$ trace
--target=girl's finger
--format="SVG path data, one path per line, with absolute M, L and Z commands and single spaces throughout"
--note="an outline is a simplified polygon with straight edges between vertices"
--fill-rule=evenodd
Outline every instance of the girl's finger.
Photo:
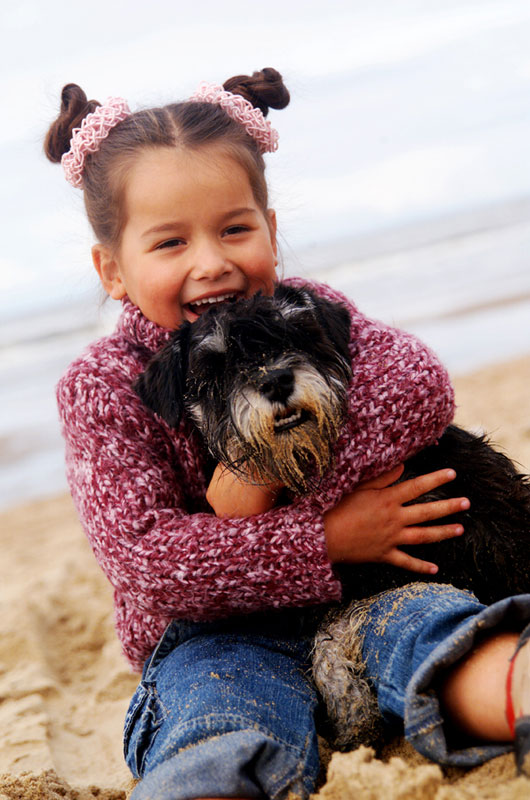
M 456 476 L 456 472 L 452 469 L 443 469 L 407 480 L 394 488 L 401 503 L 406 503 L 418 498 L 427 493 L 453 480 Z
M 464 533 L 463 525 L 455 524 L 449 525 L 408 528 L 404 529 L 400 538 L 399 545 L 415 545 L 432 543 L 459 536 Z
M 359 484 L 359 489 L 382 489 L 387 487 L 396 482 L 402 474 L 405 466 L 401 464 L 391 470 L 384 473 L 375 478 L 373 478 Z
M 459 512 L 468 510 L 471 507 L 468 498 L 453 498 L 425 503 L 419 502 L 402 508 L 403 517 L 406 526 L 417 525 L 426 522 L 442 518 Z
M 393 549 L 387 554 L 383 560 L 384 562 L 400 568 L 421 574 L 435 575 L 438 571 L 438 566 L 434 563 L 415 558 L 397 549 Z

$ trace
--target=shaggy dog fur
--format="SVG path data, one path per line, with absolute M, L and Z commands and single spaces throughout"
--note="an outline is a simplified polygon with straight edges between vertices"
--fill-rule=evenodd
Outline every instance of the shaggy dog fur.
M 136 390 L 145 403 L 174 427 L 184 413 L 194 421 L 214 459 L 265 482 L 279 481 L 295 494 L 310 491 L 333 465 L 333 446 L 340 431 L 351 373 L 349 342 L 350 322 L 347 310 L 304 289 L 280 286 L 272 298 L 261 295 L 212 308 L 192 324 L 183 324 L 135 383 Z M 463 495 L 470 499 L 470 509 L 443 521 L 463 523 L 465 531 L 463 536 L 409 549 L 415 556 L 439 564 L 438 574 L 420 579 L 452 584 L 472 591 L 486 605 L 506 596 L 530 591 L 530 483 L 506 456 L 492 448 L 486 440 L 451 424 L 438 442 L 408 460 L 402 480 L 451 466 L 458 478 L 422 498 L 425 502 Z M 327 620 L 316 636 L 314 674 L 332 721 L 334 745 L 344 748 L 361 741 L 377 727 L 377 705 L 369 687 L 363 684 L 359 642 L 354 621 L 363 611 L 363 599 L 379 592 L 418 581 L 418 574 L 382 564 L 338 566 L 344 589 L 344 602 L 354 602 L 348 610 L 345 604 Z
M 306 492 L 320 480 L 330 464 L 333 445 L 338 435 L 343 417 L 351 371 L 351 358 L 349 350 L 349 314 L 344 307 L 303 291 L 282 285 L 272 298 L 258 294 L 249 299 L 212 308 L 192 324 L 186 322 L 175 332 L 167 345 L 157 354 L 135 386 L 142 400 L 172 426 L 177 426 L 183 413 L 193 420 L 203 437 L 213 458 L 235 471 L 242 470 L 254 476 L 257 482 L 279 482 L 296 494 Z

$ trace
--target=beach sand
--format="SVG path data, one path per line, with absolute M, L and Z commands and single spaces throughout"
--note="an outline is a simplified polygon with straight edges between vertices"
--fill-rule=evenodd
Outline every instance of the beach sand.
M 134 785 L 121 756 L 121 733 L 124 714 L 138 679 L 128 668 L 113 630 L 111 589 L 99 569 L 81 531 L 70 498 L 62 496 L 13 508 L 0 515 L 2 554 L 0 570 L 0 799 L 89 800 L 125 800 Z M 396 740 L 378 759 L 366 747 L 347 754 L 332 754 L 327 780 L 318 793 L 319 800 L 475 800 L 520 800 L 530 798 L 530 780 L 516 776 L 511 755 L 500 757 L 472 771 L 452 770 L 443 772 L 411 750 L 402 740 Z M 455 380 L 459 422 L 475 430 L 488 430 L 493 441 L 521 464 L 521 471 L 530 471 L 530 356 L 510 363 L 494 366 Z

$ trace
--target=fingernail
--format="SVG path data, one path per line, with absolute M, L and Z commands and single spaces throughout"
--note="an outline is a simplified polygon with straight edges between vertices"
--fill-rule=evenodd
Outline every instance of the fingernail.
M 447 470 L 447 477 L 450 479 L 454 479 L 456 476 L 456 471 L 452 469 L 448 469 L 450 470 Z
M 429 574 L 435 575 L 438 571 L 438 567 L 436 565 L 432 565 L 429 569 Z
M 460 505 L 460 506 L 462 510 L 466 510 L 470 508 L 470 501 L 467 499 L 463 499 Z

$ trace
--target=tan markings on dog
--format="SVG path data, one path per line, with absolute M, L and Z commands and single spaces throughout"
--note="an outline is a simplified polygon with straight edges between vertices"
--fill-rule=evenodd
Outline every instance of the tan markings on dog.
M 295 370 L 295 388 L 286 406 L 269 401 L 253 388 L 247 387 L 239 396 L 233 408 L 233 415 L 238 429 L 251 454 L 245 457 L 246 469 L 264 483 L 279 482 L 295 493 L 303 493 L 317 480 L 321 479 L 331 462 L 333 445 L 337 438 L 343 418 L 343 401 L 339 391 L 335 391 L 312 367 Z M 241 440 L 234 436 L 231 455 L 235 462 L 241 451 Z

